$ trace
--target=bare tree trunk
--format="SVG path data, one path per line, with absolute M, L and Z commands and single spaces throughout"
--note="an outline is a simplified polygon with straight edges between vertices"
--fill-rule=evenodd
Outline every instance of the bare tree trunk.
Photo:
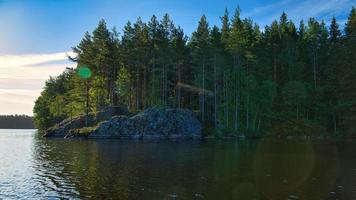
M 147 91 L 146 93 L 147 85 L 147 68 L 145 65 L 144 70 L 143 84 L 142 95 L 142 108 L 145 109 L 146 105 Z
M 316 79 L 316 54 L 314 51 L 313 57 L 313 61 L 314 75 L 314 88 L 315 90 L 317 86 Z
M 216 53 L 214 56 L 214 128 L 217 128 L 217 76 L 216 78 L 217 72 L 217 66 L 215 65 L 217 65 L 216 61 L 217 63 Z
M 86 112 L 85 110 L 86 114 L 86 118 L 85 123 L 87 128 L 88 124 L 88 120 L 89 110 L 89 81 L 88 79 L 84 82 L 86 82 L 86 95 L 85 93 L 86 99 Z
M 277 59 L 275 54 L 277 53 L 274 53 L 274 81 L 277 82 Z
M 157 102 L 155 102 L 156 98 L 155 82 L 154 83 L 155 79 L 155 69 L 156 71 L 155 62 L 155 58 L 153 58 L 152 74 L 151 90 L 151 105 L 153 105 Z
M 162 81 L 162 86 L 163 90 L 162 95 L 162 102 L 164 107 L 167 107 L 167 73 L 166 64 L 163 65 Z
M 137 64 L 136 67 L 136 111 L 138 111 L 140 106 L 139 103 L 139 70 Z
M 239 73 L 239 69 L 238 65 L 237 56 L 235 56 L 234 60 L 234 64 L 235 68 L 237 68 L 235 72 L 235 118 L 234 127 L 236 131 L 238 127 L 238 110 L 239 98 L 240 100 L 239 95 L 240 88 Z
M 118 95 L 116 91 L 116 82 L 118 79 L 118 69 L 117 65 L 115 65 L 114 70 L 113 78 L 112 83 L 112 91 L 111 89 L 112 93 L 113 102 L 112 104 L 113 106 L 117 106 L 118 105 L 118 101 L 119 101 Z
M 227 128 L 229 125 L 228 110 L 228 104 L 227 89 L 227 81 L 226 72 L 224 72 L 224 90 L 223 88 L 224 94 L 224 124 Z
M 247 70 L 246 83 L 247 87 L 246 102 L 246 128 L 248 131 L 249 127 L 249 79 L 248 75 L 249 65 L 247 60 Z
M 162 83 L 161 87 L 162 87 L 161 97 L 161 101 L 163 105 L 164 107 L 165 105 L 165 95 L 164 97 L 165 93 L 165 82 L 164 84 L 165 76 L 165 67 L 166 67 L 163 63 L 162 78 Z
M 337 123 L 336 116 L 335 112 L 333 116 L 334 122 L 334 132 L 336 135 L 337 131 Z
M 205 57 L 203 60 L 202 72 L 203 70 L 202 85 L 203 88 L 202 89 L 202 121 L 204 121 L 205 117 L 205 92 L 204 94 L 205 90 Z
M 247 98 L 246 102 L 247 100 L 246 105 L 246 128 L 248 131 L 249 127 L 249 94 L 247 94 Z
M 164 76 L 165 74 L 164 87 L 164 91 L 165 91 L 164 95 L 165 101 L 164 99 L 165 103 L 165 107 L 169 106 L 168 105 L 168 70 L 165 65 L 165 72 Z
M 180 83 L 181 85 L 181 72 L 180 65 L 179 63 L 177 67 L 178 71 L 178 77 L 177 92 L 177 98 L 178 108 L 182 107 L 181 106 L 181 88 Z
M 258 109 L 257 107 L 256 111 L 253 124 L 254 125 L 253 129 L 256 130 L 256 124 L 258 113 Z

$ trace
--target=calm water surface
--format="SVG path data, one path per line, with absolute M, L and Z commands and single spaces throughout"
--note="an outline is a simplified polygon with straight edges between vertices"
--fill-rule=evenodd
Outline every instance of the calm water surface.
M 217 141 L 161 142 L 105 140 L 81 140 L 45 139 L 37 136 L 35 130 L 0 130 L 0 199 L 156 199 L 298 199 L 342 199 L 349 200 L 356 199 L 356 142 L 327 142 L 259 140 L 253 141 Z

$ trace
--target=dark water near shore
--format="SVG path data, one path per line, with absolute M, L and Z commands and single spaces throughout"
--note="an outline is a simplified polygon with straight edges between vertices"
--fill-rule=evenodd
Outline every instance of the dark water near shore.
M 100 199 L 241 199 L 245 200 L 252 199 L 342 199 L 349 200 L 356 199 L 356 142 L 304 141 L 249 140 L 243 141 L 230 140 L 216 141 L 161 142 L 105 140 L 80 140 L 47 139 L 36 136 L 35 130 L 0 130 L 0 199 Z

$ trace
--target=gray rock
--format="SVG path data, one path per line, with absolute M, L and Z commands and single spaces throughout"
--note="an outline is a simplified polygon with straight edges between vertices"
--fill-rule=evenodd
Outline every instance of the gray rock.
M 107 121 L 100 123 L 96 129 L 89 136 L 89 138 L 109 138 L 132 139 L 180 139 L 184 138 L 188 139 L 193 138 L 202 138 L 201 128 L 202 130 L 201 124 L 191 111 L 187 109 L 167 109 L 149 108 L 143 112 L 131 117 L 123 116 L 116 116 Z
M 88 116 L 88 123 L 86 126 L 86 116 L 82 116 L 76 117 L 72 119 L 69 118 L 64 120 L 58 124 L 50 128 L 45 131 L 44 137 L 72 137 L 73 135 L 71 130 L 78 129 L 88 126 L 89 127 L 97 125 L 98 123 L 109 119 L 116 115 L 128 115 L 129 113 L 127 108 L 118 106 L 116 107 L 109 107 L 103 110 L 96 113 L 90 113 Z

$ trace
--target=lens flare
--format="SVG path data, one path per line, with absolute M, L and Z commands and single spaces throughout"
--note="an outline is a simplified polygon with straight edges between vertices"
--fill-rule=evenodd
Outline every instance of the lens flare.
M 81 66 L 83 67 L 79 67 L 77 72 L 80 77 L 84 79 L 86 79 L 90 78 L 92 74 L 91 70 L 87 67 L 85 66 Z

